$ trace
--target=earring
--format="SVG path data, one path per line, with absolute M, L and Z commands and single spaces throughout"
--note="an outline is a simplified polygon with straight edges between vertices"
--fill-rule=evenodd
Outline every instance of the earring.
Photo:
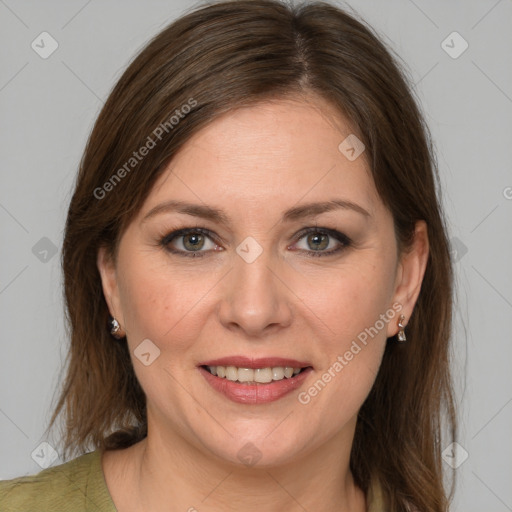
M 110 332 L 113 337 L 119 340 L 123 338 L 124 336 L 121 331 L 123 331 L 122 330 L 119 323 L 114 317 L 110 317 Z
M 405 321 L 405 317 L 402 313 L 399 318 L 398 327 L 401 329 L 398 331 L 397 338 L 399 343 L 403 343 L 406 342 L 406 335 L 405 335 L 403 322 Z

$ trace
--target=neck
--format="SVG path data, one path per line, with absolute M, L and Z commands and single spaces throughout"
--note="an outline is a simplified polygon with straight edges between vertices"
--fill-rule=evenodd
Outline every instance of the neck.
M 126 450 L 122 457 L 124 470 L 116 473 L 125 484 L 125 492 L 119 493 L 119 503 L 124 497 L 127 507 L 119 507 L 120 512 L 135 510 L 205 512 L 221 511 L 267 512 L 314 510 L 320 512 L 365 512 L 366 506 L 364 494 L 354 483 L 349 467 L 350 451 L 353 433 L 341 432 L 317 448 L 285 464 L 264 467 L 236 465 L 222 460 L 191 444 L 175 433 L 153 431 L 149 428 L 147 438 Z

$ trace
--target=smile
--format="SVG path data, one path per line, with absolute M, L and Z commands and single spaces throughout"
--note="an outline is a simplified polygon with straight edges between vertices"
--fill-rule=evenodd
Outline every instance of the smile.
M 206 362 L 197 367 L 203 377 L 213 390 L 234 402 L 245 404 L 263 404 L 278 400 L 284 397 L 301 386 L 313 369 L 309 363 L 289 359 L 277 358 L 271 358 L 251 359 L 243 357 L 232 357 Z

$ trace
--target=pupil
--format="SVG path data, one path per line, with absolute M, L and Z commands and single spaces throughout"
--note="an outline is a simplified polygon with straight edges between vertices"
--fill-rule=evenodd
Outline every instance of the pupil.
M 185 237 L 185 246 L 188 248 L 194 249 L 201 248 L 202 246 L 201 241 L 202 235 L 198 234 L 190 234 Z
M 309 243 L 316 244 L 321 244 L 321 243 L 326 241 L 327 239 L 327 235 L 323 234 L 314 234 L 309 236 Z M 313 250 L 324 249 L 327 247 L 328 243 L 326 245 L 325 242 L 321 247 L 317 247 Z

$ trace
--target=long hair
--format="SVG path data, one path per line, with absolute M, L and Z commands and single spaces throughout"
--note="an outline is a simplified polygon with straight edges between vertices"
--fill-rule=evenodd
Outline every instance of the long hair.
M 129 446 L 147 436 L 146 400 L 132 367 L 126 343 L 113 341 L 107 326 L 108 311 L 96 262 L 98 250 L 103 245 L 114 258 L 121 235 L 174 155 L 198 131 L 227 111 L 268 99 L 314 94 L 328 100 L 336 112 L 349 120 L 366 147 L 365 155 L 381 200 L 391 211 L 400 252 L 410 247 L 417 219 L 427 221 L 430 253 L 419 297 L 407 328 L 408 345 L 388 342 L 376 381 L 359 412 L 350 464 L 356 482 L 366 493 L 373 478 L 381 483 L 387 510 L 404 511 L 409 504 L 424 512 L 446 512 L 450 500 L 444 487 L 441 451 L 446 426 L 450 442 L 456 438 L 456 420 L 449 362 L 453 298 L 453 273 L 440 196 L 438 172 L 430 134 L 413 93 L 414 87 L 396 56 L 364 22 L 325 1 L 292 6 L 276 0 L 233 0 L 199 7 L 178 19 L 153 38 L 128 67 L 109 96 L 90 135 L 80 166 L 66 222 L 62 256 L 65 302 L 70 343 L 65 381 L 48 428 L 52 427 L 61 413 L 65 419 L 62 441 L 64 454 L 82 453 L 91 447 L 104 450 Z M 133 156 L 144 146 L 151 149 L 140 159 Z

